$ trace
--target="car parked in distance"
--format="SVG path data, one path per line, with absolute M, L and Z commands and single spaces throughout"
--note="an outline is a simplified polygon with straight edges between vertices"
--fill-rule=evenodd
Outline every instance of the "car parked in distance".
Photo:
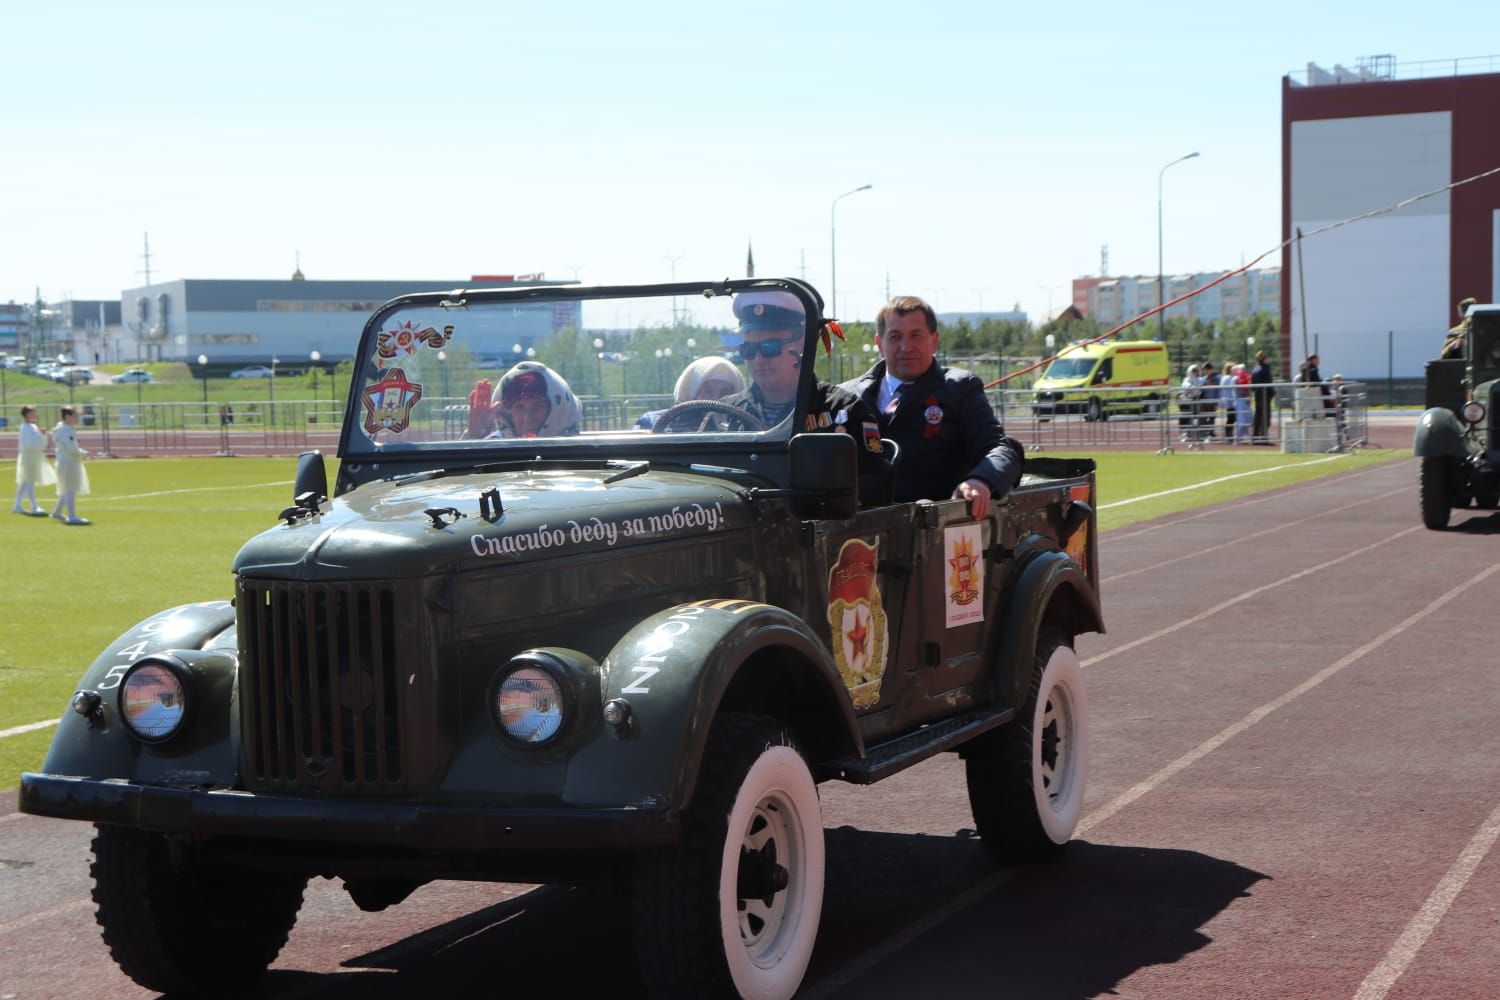
M 141 368 L 131 368 L 111 377 L 111 382 L 116 384 L 129 383 L 148 383 L 153 381 L 153 376 L 149 371 Z
M 65 384 L 78 385 L 87 384 L 93 381 L 94 375 L 91 369 L 81 366 L 64 367 L 54 378 Z
M 233 379 L 254 378 L 271 378 L 275 376 L 271 368 L 261 365 L 252 365 L 229 372 L 229 377 Z

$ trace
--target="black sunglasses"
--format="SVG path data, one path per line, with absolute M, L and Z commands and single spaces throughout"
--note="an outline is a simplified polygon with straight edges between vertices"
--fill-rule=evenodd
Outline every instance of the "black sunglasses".
M 784 340 L 744 341 L 736 348 L 741 358 L 748 361 L 756 357 L 757 353 L 763 358 L 773 358 L 778 356 L 782 353 L 785 346 L 800 342 L 802 337 L 794 337 Z

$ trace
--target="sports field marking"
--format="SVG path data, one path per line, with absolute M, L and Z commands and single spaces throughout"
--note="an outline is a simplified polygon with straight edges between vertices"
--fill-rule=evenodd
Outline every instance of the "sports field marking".
M 1390 542 L 1417 531 L 1427 529 L 1418 524 L 1381 540 L 1272 582 L 1252 589 L 1217 604 L 1193 616 L 1084 660 L 1081 665 L 1086 668 L 1116 655 L 1170 634 L 1202 621 L 1227 608 L 1241 603 L 1267 591 L 1329 568 L 1371 551 L 1388 547 Z
M 1482 861 L 1500 837 L 1500 806 L 1497 806 L 1467 845 L 1380 963 L 1366 978 L 1355 995 L 1355 1000 L 1381 1000 L 1407 969 Z
M 1153 520 L 1145 526 L 1134 529 L 1108 532 L 1106 537 L 1113 543 L 1173 528 L 1186 522 L 1214 516 L 1223 512 L 1237 510 L 1248 506 L 1271 502 L 1292 494 L 1327 488 L 1333 484 L 1346 485 L 1351 481 L 1383 470 L 1385 466 L 1376 466 L 1340 475 L 1335 479 L 1322 478 L 1282 489 L 1216 505 L 1204 510 L 1181 516 Z
M 1285 522 L 1249 534 L 1237 536 L 1232 540 L 1196 550 L 1158 563 L 1102 578 L 1101 583 L 1115 582 L 1138 574 L 1160 569 L 1182 561 L 1199 559 L 1206 554 L 1241 544 L 1261 536 L 1280 533 L 1288 528 L 1327 516 L 1343 512 L 1358 506 L 1387 498 L 1403 492 L 1407 492 L 1413 487 L 1401 487 L 1382 494 L 1372 496 L 1338 507 L 1320 511 L 1302 518 Z
M 1080 824 L 1075 836 L 1080 836 L 1109 818 L 1275 711 L 1302 696 L 1460 595 L 1473 592 L 1472 588 L 1500 570 L 1500 564 L 1496 564 L 1467 581 L 1455 587 L 1380 635 L 1316 673 L 1279 697 L 1255 709 L 1238 721 L 1175 760 L 1148 778 L 1138 783 L 1086 817 Z
M 222 492 L 226 490 L 237 490 L 294 485 L 294 481 L 278 481 L 274 482 L 244 484 L 237 486 L 223 486 L 225 485 L 159 491 L 136 494 L 111 496 L 107 495 L 90 496 L 90 504 L 125 500 L 132 500 L 201 492 Z
M 60 719 L 51 719 L 0 730 L 0 739 L 16 736 L 58 725 Z
M 1303 468 L 1343 459 L 1345 455 L 1335 455 L 1306 462 L 1291 463 L 1233 474 L 1154 493 L 1141 495 L 1101 505 L 1097 509 L 1101 511 L 1199 489 L 1247 477 L 1291 469 Z

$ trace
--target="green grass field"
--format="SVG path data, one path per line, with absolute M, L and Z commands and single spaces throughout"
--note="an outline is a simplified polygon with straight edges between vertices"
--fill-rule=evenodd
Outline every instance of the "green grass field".
M 231 597 L 230 563 L 242 542 L 275 522 L 275 515 L 289 502 L 293 459 L 129 459 L 89 463 L 93 494 L 80 498 L 79 513 L 95 522 L 90 527 L 66 527 L 52 520 L 0 513 L 0 545 L 5 553 L 4 592 L 8 618 L 0 634 L 0 731 L 56 717 L 64 710 L 78 677 L 102 647 L 146 616 L 179 603 Z M 1157 455 L 1111 452 L 1098 456 L 1101 529 L 1119 528 L 1133 522 L 1401 457 L 1404 451 L 1369 451 L 1343 456 L 1293 456 L 1248 449 L 1243 453 Z M 39 767 L 52 734 L 49 728 L 0 739 L 0 789 L 14 788 L 21 770 Z M 46 504 L 54 495 L 47 489 L 40 498 Z M 1153 499 L 1121 503 L 1158 493 Z

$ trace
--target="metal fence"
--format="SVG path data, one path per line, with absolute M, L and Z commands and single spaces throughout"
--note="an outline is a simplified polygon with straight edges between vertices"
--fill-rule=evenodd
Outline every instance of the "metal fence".
M 1195 393 L 1176 386 L 1145 394 L 1139 389 L 1092 389 L 1059 399 L 1041 399 L 1033 390 L 990 390 L 989 399 L 1009 434 L 1024 442 L 1028 450 L 1084 450 L 1096 448 L 1153 449 L 1160 453 L 1238 445 L 1272 445 L 1288 451 L 1343 451 L 1369 443 L 1368 386 L 1351 382 L 1340 387 L 1279 383 L 1249 388 L 1275 391 L 1267 405 L 1265 434 L 1254 433 L 1254 397 L 1239 397 L 1235 387 L 1204 387 Z M 1243 398 L 1249 407 L 1235 405 Z
M 228 404 L 211 403 L 79 404 L 81 446 L 99 456 L 289 454 L 314 448 L 333 452 L 343 420 L 345 401 L 279 400 Z M 1233 387 L 1208 388 L 1217 395 L 1191 398 L 1180 388 L 1164 387 L 1145 400 L 1140 389 L 1089 389 L 1083 399 L 1043 400 L 1031 389 L 995 389 L 987 394 L 1008 433 L 1024 442 L 1028 450 L 1149 449 L 1163 453 L 1225 445 L 1253 438 L 1251 431 L 1240 432 L 1223 404 Z M 1368 392 L 1365 383 L 1346 383 L 1340 388 L 1275 383 L 1265 443 L 1297 451 L 1348 449 L 1368 442 Z M 674 398 L 667 393 L 621 397 L 581 397 L 583 431 L 629 430 L 643 413 L 670 407 Z M 418 409 L 413 422 L 435 436 L 457 437 L 468 423 L 468 399 L 437 397 Z M 48 429 L 58 421 L 59 404 L 38 406 L 38 425 Z M 0 454 L 15 453 L 15 435 L 0 433 Z

